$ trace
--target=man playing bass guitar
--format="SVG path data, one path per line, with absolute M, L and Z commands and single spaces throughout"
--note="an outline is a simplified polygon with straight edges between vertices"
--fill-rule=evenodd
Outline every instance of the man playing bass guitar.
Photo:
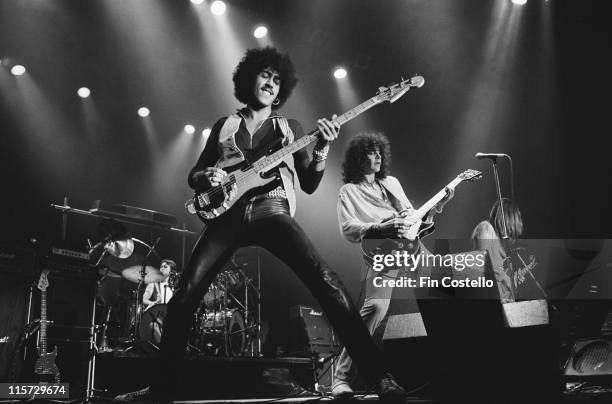
M 166 375 L 177 375 L 180 362 L 184 355 L 191 318 L 206 291 L 236 249 L 246 245 L 262 246 L 275 255 L 292 269 L 317 299 L 341 339 L 368 380 L 379 387 L 381 399 L 403 399 L 404 391 L 386 371 L 381 355 L 338 276 L 321 257 L 294 218 L 295 207 L 294 177 L 298 177 L 302 189 L 309 194 L 316 190 L 323 175 L 329 144 L 339 135 L 339 123 L 320 118 L 317 125 L 320 135 L 311 156 L 303 149 L 290 156 L 270 172 L 276 179 L 246 195 L 224 214 L 207 221 L 206 227 L 195 246 L 188 264 L 183 272 L 178 289 L 169 303 L 160 351 L 161 367 Z M 275 48 L 249 49 L 236 68 L 233 77 L 235 97 L 246 107 L 229 116 L 222 118 L 214 125 L 206 146 L 188 178 L 189 185 L 196 190 L 210 190 L 222 183 L 229 174 L 219 166 L 228 167 L 224 162 L 238 160 L 254 161 L 276 145 L 296 142 L 305 135 L 297 120 L 286 119 L 276 112 L 287 100 L 296 84 L 295 71 L 288 55 L 280 53 Z M 167 393 L 174 383 L 167 379 L 158 381 L 152 388 L 154 393 Z

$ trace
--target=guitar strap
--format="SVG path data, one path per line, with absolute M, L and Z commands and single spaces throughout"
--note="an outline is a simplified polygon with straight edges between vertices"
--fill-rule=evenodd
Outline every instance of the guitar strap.
M 217 167 L 226 167 L 244 161 L 244 155 L 235 142 L 235 134 L 238 130 L 242 121 L 242 117 L 237 113 L 228 116 L 221 129 L 219 135 L 219 150 L 221 157 L 217 163 Z M 284 159 L 286 166 L 279 167 L 280 176 L 287 196 L 290 210 L 290 214 L 293 218 L 296 210 L 296 202 L 293 159 L 291 154 Z M 268 118 L 273 120 L 275 132 L 278 127 L 283 137 L 283 144 L 293 142 L 294 138 L 294 134 L 290 127 L 286 118 L 276 115 Z
M 402 206 L 403 209 L 415 209 L 404 193 L 401 186 L 399 182 L 396 178 L 391 176 L 387 176 L 387 177 L 379 181 L 388 193 L 392 195 Z

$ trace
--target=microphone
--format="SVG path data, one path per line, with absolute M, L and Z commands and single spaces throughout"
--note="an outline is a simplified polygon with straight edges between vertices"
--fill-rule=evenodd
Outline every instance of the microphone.
M 479 160 L 484 159 L 486 158 L 495 160 L 496 159 L 499 157 L 510 157 L 506 154 L 502 153 L 483 153 L 479 152 L 475 154 L 475 158 Z

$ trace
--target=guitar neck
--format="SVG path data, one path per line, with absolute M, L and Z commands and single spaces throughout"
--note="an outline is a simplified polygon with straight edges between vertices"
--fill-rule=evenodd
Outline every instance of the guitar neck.
M 41 315 L 40 322 L 41 320 L 40 329 L 40 348 L 41 354 L 47 354 L 47 306 L 46 291 L 42 290 L 41 293 Z
M 319 130 L 315 129 L 306 135 L 273 153 L 257 161 L 252 167 L 257 171 L 264 171 L 275 165 L 286 157 L 298 151 L 319 139 Z M 359 105 L 339 116 L 331 122 L 336 122 L 340 125 L 345 124 L 359 115 L 373 107 L 379 103 L 376 99 L 376 97 L 372 97 Z
M 416 215 L 421 219 L 442 200 L 446 195 L 446 188 L 454 189 L 458 184 L 462 182 L 461 178 L 457 177 L 430 199 L 424 204 L 416 211 Z

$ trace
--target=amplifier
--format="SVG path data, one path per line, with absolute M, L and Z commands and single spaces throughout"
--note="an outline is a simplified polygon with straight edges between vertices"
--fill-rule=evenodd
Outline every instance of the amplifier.
M 317 310 L 311 307 L 298 305 L 290 308 L 290 318 L 289 349 L 293 352 L 302 352 L 307 354 L 318 353 L 329 353 L 338 349 L 339 345 L 335 338 L 331 327 L 321 310 Z
M 89 263 L 90 255 L 86 252 L 73 245 L 62 242 L 55 242 L 50 248 L 44 264 L 50 271 L 50 276 L 65 277 L 73 279 L 91 279 L 95 278 L 97 274 L 93 267 Z
M 51 247 L 51 252 L 54 256 L 63 257 L 79 261 L 88 262 L 90 258 L 89 254 L 85 252 L 71 249 L 67 248 L 57 247 Z

